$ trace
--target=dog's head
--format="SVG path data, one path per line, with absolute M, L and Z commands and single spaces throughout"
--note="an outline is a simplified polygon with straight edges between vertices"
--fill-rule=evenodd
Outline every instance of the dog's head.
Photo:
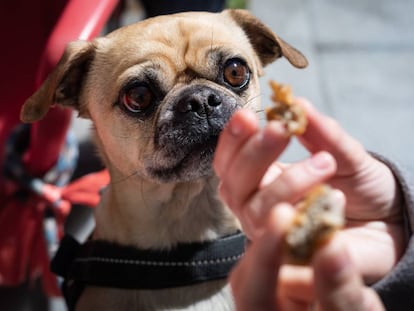
M 243 106 L 259 109 L 259 88 L 258 79 L 264 66 L 278 58 L 283 56 L 293 65 L 300 68 L 307 66 L 307 61 L 301 53 L 282 40 L 247 11 L 229 10 L 219 14 L 207 13 L 185 13 L 168 16 L 161 16 L 121 28 L 103 38 L 98 38 L 91 42 L 77 41 L 68 45 L 62 58 L 56 68 L 37 92 L 27 100 L 22 110 L 21 117 L 24 122 L 32 122 L 41 119 L 54 103 L 72 107 L 79 111 L 80 116 L 92 119 L 101 153 L 112 175 L 120 178 L 135 174 L 158 182 L 185 181 L 211 174 L 211 161 L 219 134 L 235 110 Z

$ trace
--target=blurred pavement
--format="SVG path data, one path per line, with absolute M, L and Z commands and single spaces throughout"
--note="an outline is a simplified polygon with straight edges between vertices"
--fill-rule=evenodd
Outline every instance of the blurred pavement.
M 304 70 L 295 69 L 284 60 L 280 60 L 266 68 L 266 74 L 262 81 L 263 103 L 269 103 L 270 91 L 266 81 L 273 79 L 290 84 L 293 88 L 296 95 L 307 97 L 323 112 L 337 119 L 346 130 L 363 143 L 368 150 L 378 152 L 397 162 L 410 172 L 412 183 L 414 179 L 414 94 L 414 1 L 407 0 L 250 0 L 250 10 L 280 36 L 304 53 L 311 64 Z M 283 157 L 286 161 L 297 160 L 307 154 L 295 143 Z

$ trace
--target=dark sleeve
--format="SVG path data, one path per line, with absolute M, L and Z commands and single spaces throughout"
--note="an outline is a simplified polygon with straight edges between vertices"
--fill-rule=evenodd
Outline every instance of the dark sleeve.
M 408 244 L 404 254 L 396 266 L 381 280 L 373 286 L 380 296 L 387 310 L 394 311 L 414 311 L 414 238 L 413 234 L 414 230 L 414 210 L 413 189 L 412 185 L 409 185 L 402 172 L 397 166 L 380 156 L 374 154 L 375 157 L 387 165 L 393 172 L 402 192 L 404 201 L 404 211 L 405 223 L 407 228 Z

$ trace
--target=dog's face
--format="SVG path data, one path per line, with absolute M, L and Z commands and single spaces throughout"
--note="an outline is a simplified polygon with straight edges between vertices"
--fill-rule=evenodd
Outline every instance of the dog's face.
M 186 13 L 169 16 L 162 16 L 125 27 L 92 42 L 75 42 L 68 46 L 60 63 L 39 91 L 28 100 L 22 110 L 22 120 L 33 121 L 42 117 L 53 102 L 78 108 L 80 116 L 89 117 L 93 121 L 100 150 L 113 178 L 122 178 L 135 175 L 158 182 L 188 181 L 211 174 L 211 161 L 219 134 L 235 110 L 241 107 L 249 107 L 256 111 L 259 107 L 259 88 L 258 79 L 263 66 L 284 55 L 295 67 L 304 67 L 307 63 L 302 54 L 280 39 L 246 11 L 226 11 L 220 14 L 204 13 Z

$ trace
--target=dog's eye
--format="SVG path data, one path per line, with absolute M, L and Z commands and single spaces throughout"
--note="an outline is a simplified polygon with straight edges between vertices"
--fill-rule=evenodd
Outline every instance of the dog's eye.
M 226 83 L 233 87 L 242 88 L 247 85 L 250 79 L 250 72 L 247 66 L 242 60 L 238 59 L 229 59 L 225 64 L 223 72 L 223 76 Z
M 150 106 L 153 100 L 153 95 L 151 91 L 147 86 L 143 85 L 139 85 L 131 88 L 127 90 L 124 94 L 122 98 L 122 103 L 125 108 L 130 112 L 135 113 L 141 112 Z

